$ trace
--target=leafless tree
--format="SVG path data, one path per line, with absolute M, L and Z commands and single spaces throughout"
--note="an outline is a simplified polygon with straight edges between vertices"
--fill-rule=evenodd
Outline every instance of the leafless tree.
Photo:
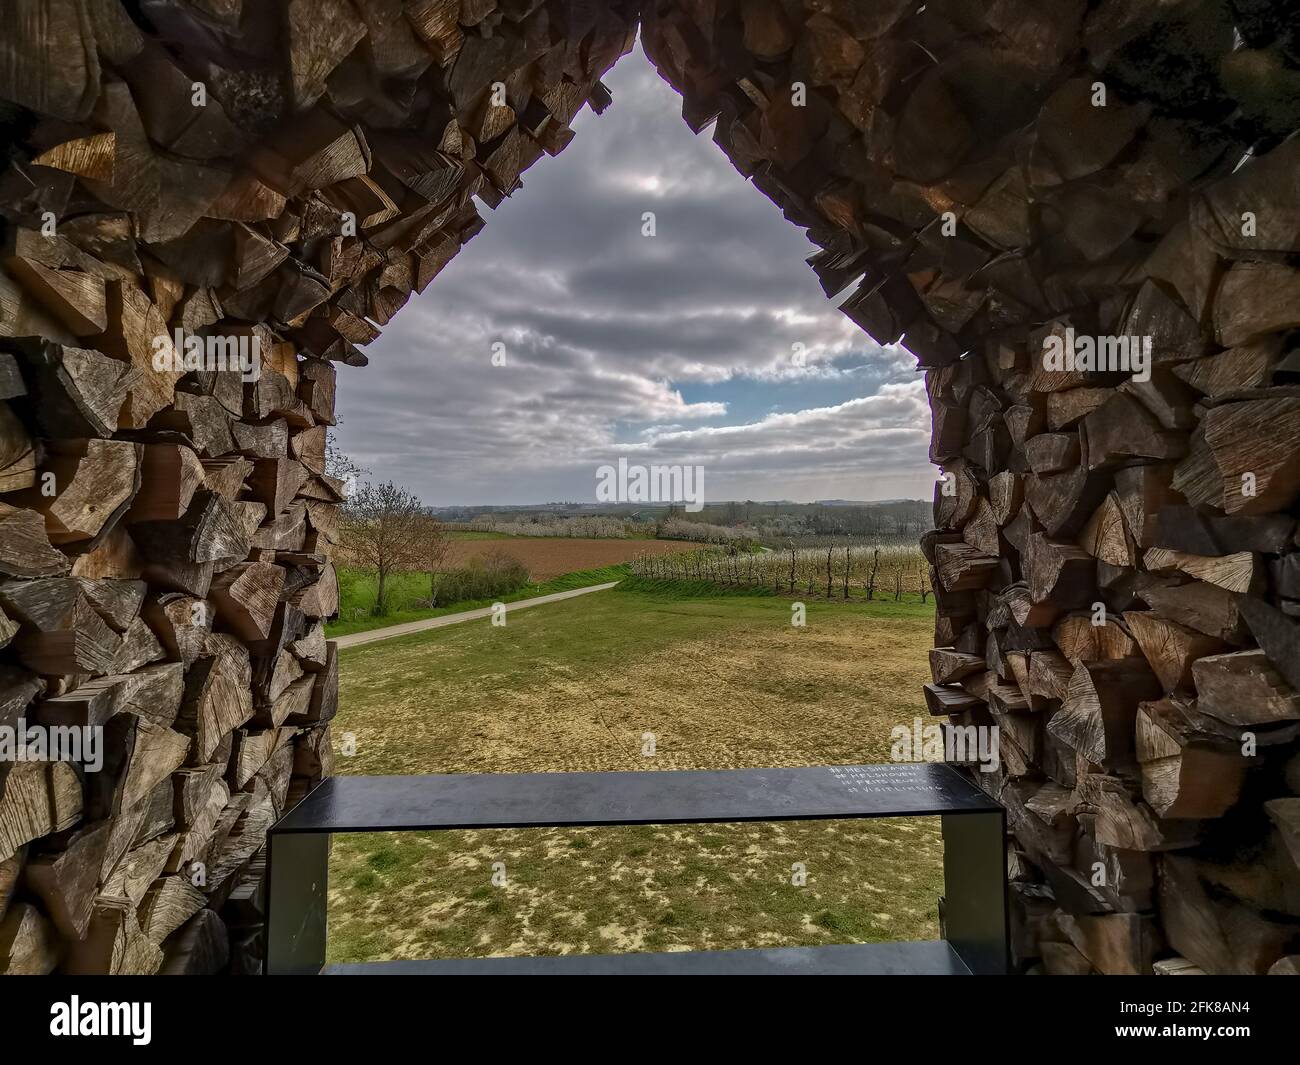
M 376 485 L 367 483 L 356 490 L 344 505 L 342 513 L 345 539 L 349 553 L 360 565 L 374 570 L 377 575 L 377 595 L 375 613 L 381 615 L 386 611 L 386 587 L 389 576 L 396 571 L 423 569 L 425 530 L 428 517 L 419 499 L 391 482 Z
M 425 513 L 420 523 L 423 538 L 420 547 L 423 559 L 422 564 L 429 574 L 429 598 L 431 606 L 436 604 L 439 579 L 442 573 L 451 542 L 443 523 Z
M 878 547 L 875 547 L 873 554 L 872 564 L 868 580 L 867 589 L 867 600 L 870 601 L 874 598 L 874 594 L 876 586 L 876 581 L 879 565 L 879 556 L 880 552 Z

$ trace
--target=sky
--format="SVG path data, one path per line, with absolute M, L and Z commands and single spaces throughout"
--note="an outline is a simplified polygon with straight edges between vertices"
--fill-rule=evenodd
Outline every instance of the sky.
M 487 224 L 421 294 L 416 294 L 365 350 L 371 364 L 361 369 L 339 365 L 338 446 L 377 480 L 395 480 L 431 506 L 596 501 L 597 468 L 625 458 L 629 464 L 702 466 L 706 501 L 931 498 L 936 473 L 927 463 L 929 417 L 922 377 L 904 348 L 878 346 L 826 298 L 805 259 L 818 249 L 733 167 L 706 131 L 696 137 L 681 118 L 679 97 L 655 72 L 639 45 L 605 77 L 615 102 L 600 117 L 585 108 L 573 123 L 577 136 L 558 157 L 541 157 L 523 176 L 523 185 L 495 211 L 480 203 Z M 643 235 L 645 212 L 653 212 L 653 235 Z

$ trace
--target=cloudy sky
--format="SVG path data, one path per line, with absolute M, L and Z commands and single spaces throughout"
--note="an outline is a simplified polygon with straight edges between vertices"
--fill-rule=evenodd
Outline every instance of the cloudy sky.
M 380 479 L 396 479 L 431 505 L 595 501 L 596 467 L 606 463 L 702 465 L 707 500 L 930 498 L 935 472 L 926 462 L 929 422 L 922 380 L 905 350 L 877 346 L 826 299 L 804 258 L 817 249 L 735 170 L 705 132 L 696 138 L 680 117 L 680 100 L 636 47 L 606 78 L 615 102 L 601 117 L 583 109 L 572 144 L 555 158 L 543 156 L 524 176 L 524 186 L 495 211 L 480 206 L 488 224 L 367 349 L 368 368 L 339 367 L 339 446 Z M 655 236 L 642 236 L 644 212 L 654 212 Z

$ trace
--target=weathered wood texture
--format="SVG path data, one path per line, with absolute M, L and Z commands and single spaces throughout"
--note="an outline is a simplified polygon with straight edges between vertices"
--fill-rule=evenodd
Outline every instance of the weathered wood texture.
M 102 728 L 103 769 L 84 773 L 67 763 L 0 763 L 0 972 L 250 972 L 260 968 L 265 829 L 329 771 L 338 667 L 320 626 L 339 601 L 330 555 L 342 485 L 324 474 L 325 430 L 334 423 L 335 364 L 363 364 L 362 346 L 483 227 L 477 201 L 496 206 L 537 158 L 563 149 L 582 106 L 603 110 L 610 98 L 598 79 L 634 41 L 634 7 L 558 0 L 277 0 L 270 2 L 119 4 L 118 0 L 15 0 L 0 39 L 0 385 L 0 722 Z
M 952 723 L 1000 728 L 1001 772 L 973 776 L 1009 807 L 1017 965 L 1052 972 L 1266 972 L 1300 945 L 1300 875 L 1295 820 L 1282 817 L 1300 790 L 1300 555 L 1295 534 L 1300 492 L 1300 205 L 1296 27 L 1286 5 L 1084 3 L 1079 0 L 1011 0 L 995 3 L 820 0 L 660 0 L 643 16 L 646 51 L 684 98 L 683 112 L 821 249 L 809 260 L 829 296 L 879 344 L 903 343 L 924 371 L 934 418 L 930 459 L 942 468 L 926 551 L 934 566 L 938 622 L 927 708 Z
M 567 145 L 577 111 L 611 102 L 599 78 L 631 45 L 638 16 L 649 56 L 683 96 L 683 111 L 820 249 L 810 261 L 828 295 L 879 344 L 903 343 L 917 358 L 932 406 L 937 532 L 926 540 L 939 605 L 929 711 L 958 724 L 1001 728 L 1002 770 L 975 776 L 1009 808 L 1017 964 L 1050 972 L 1284 971 L 1300 950 L 1295 801 L 1300 792 L 1300 566 L 1295 537 L 1300 475 L 1300 194 L 1295 21 L 1285 4 L 776 0 L 279 0 L 273 4 L 18 0 L 0 43 L 0 120 L 10 140 L 0 183 L 0 719 L 103 726 L 106 768 L 92 778 L 65 764 L 9 766 L 0 805 L 0 970 L 31 972 L 249 971 L 258 968 L 264 833 L 273 817 L 327 772 L 336 675 L 318 626 L 337 602 L 329 556 L 339 486 L 322 473 L 323 428 L 333 423 L 334 363 L 364 364 L 360 348 L 483 227 L 475 198 L 496 207 L 534 161 Z M 256 379 L 212 360 L 256 348 Z

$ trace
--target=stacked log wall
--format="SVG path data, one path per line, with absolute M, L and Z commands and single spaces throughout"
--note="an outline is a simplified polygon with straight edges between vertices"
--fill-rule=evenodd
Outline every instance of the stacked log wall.
M 261 969 L 264 833 L 277 816 L 331 771 L 330 721 L 337 709 L 337 654 L 322 625 L 339 607 L 331 553 L 344 486 L 325 469 L 325 434 L 333 423 L 337 363 L 364 364 L 360 348 L 482 228 L 477 200 L 496 207 L 535 160 L 564 149 L 577 111 L 610 102 L 600 77 L 632 44 L 634 19 L 624 6 L 529 0 L 300 0 L 248 3 L 13 0 L 0 41 L 0 125 L 6 145 L 0 190 L 0 726 L 103 728 L 103 762 L 0 760 L 0 973 L 247 973 Z M 256 374 L 219 360 L 255 351 Z
M 1001 770 L 976 777 L 1009 808 L 1016 964 L 1052 972 L 1285 972 L 1300 949 L 1300 725 L 1296 498 L 1300 488 L 1298 103 L 1296 26 L 1284 3 L 1108 0 L 655 0 L 640 14 L 647 53 L 683 97 L 683 111 L 821 249 L 810 260 L 829 296 L 879 344 L 903 343 L 924 371 L 933 413 L 936 531 L 925 540 L 939 602 L 928 705 L 938 721 L 999 728 Z M 363 345 L 484 225 L 473 199 L 496 206 L 531 163 L 566 146 L 577 110 L 610 102 L 599 76 L 633 44 L 636 5 L 565 0 L 141 0 L 14 0 L 0 48 L 0 120 L 8 146 L 0 189 L 0 722 L 103 726 L 106 766 L 95 774 L 69 762 L 0 763 L 0 969 L 13 972 L 255 971 L 259 967 L 262 847 L 267 825 L 329 770 L 338 663 L 321 625 L 338 607 L 330 553 L 341 490 L 322 465 L 339 363 L 364 364 Z M 1071 337 L 1150 338 L 1151 375 L 1054 366 L 1043 355 Z M 192 336 L 228 353 L 257 341 L 258 379 L 170 358 Z
M 918 358 L 932 407 L 936 529 L 922 544 L 933 567 L 938 616 L 926 706 L 947 729 L 998 728 L 1000 769 L 974 777 L 1007 806 L 1013 837 L 1008 848 L 1016 968 L 1054 973 L 1295 973 L 1300 957 L 1300 561 L 1295 528 L 1300 481 L 1300 137 L 1300 33 L 1291 4 L 1030 0 L 853 3 L 849 0 L 664 0 L 645 13 L 646 50 L 684 97 L 684 119 L 712 138 L 820 249 L 810 260 L 829 296 L 880 345 L 902 343 Z M 1100 339 L 1114 361 L 1067 364 L 1054 358 L 1080 338 Z M 1119 337 L 1133 337 L 1141 366 L 1120 362 Z

